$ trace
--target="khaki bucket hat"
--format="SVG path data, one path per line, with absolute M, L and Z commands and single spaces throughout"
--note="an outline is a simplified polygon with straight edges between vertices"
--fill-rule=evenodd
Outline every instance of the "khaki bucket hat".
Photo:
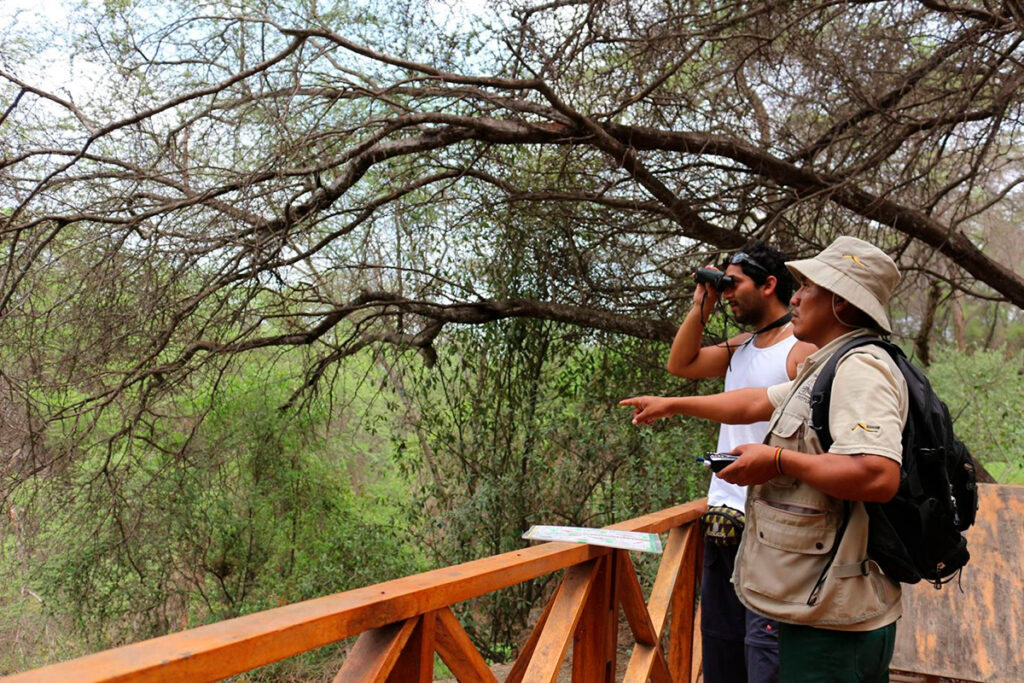
M 786 266 L 798 279 L 804 278 L 823 288 L 840 296 L 865 313 L 886 333 L 893 332 L 886 311 L 886 306 L 901 276 L 893 260 L 876 246 L 852 236 L 840 236 L 813 258 L 786 262 Z

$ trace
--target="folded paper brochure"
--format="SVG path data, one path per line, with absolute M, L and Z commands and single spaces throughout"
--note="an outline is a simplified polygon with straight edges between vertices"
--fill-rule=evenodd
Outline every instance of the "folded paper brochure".
M 622 549 L 661 554 L 663 549 L 660 538 L 657 534 L 651 533 L 635 532 L 598 528 L 534 525 L 524 534 L 523 538 L 542 541 L 563 541 L 598 545 Z

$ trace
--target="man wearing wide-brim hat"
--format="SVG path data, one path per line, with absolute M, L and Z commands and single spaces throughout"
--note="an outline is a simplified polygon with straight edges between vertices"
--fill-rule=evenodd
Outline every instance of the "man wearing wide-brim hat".
M 885 308 L 901 275 L 887 254 L 861 239 L 843 236 L 812 258 L 786 263 L 801 286 L 792 298 L 794 335 L 819 347 L 801 366 L 795 380 L 764 389 L 750 388 L 708 396 L 682 397 L 637 397 L 620 402 L 634 407 L 633 424 L 647 424 L 656 419 L 681 414 L 729 423 L 742 423 L 770 419 L 766 443 L 738 446 L 739 459 L 716 475 L 732 483 L 750 486 L 746 512 L 747 522 L 733 579 L 739 598 L 748 608 L 780 621 L 780 680 L 785 681 L 887 681 L 900 609 L 900 588 L 866 557 L 868 524 L 863 502 L 886 502 L 898 488 L 908 401 L 906 382 L 885 350 L 869 344 L 846 353 L 836 368 L 828 421 L 835 442 L 826 453 L 810 425 L 810 394 L 815 379 L 826 361 L 853 337 L 892 332 Z M 839 531 L 848 502 L 853 501 L 844 533 Z

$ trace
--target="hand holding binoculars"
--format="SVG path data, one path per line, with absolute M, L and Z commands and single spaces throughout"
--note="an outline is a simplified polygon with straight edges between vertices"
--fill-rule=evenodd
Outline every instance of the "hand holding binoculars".
M 735 281 L 733 277 L 727 275 L 722 271 L 712 268 L 700 268 L 694 274 L 694 280 L 698 283 L 708 285 L 720 292 L 735 285 Z

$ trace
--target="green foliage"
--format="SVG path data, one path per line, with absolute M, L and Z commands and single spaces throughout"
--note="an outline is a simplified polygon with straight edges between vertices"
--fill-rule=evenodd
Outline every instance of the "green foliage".
M 955 421 L 955 430 L 973 454 L 999 483 L 1024 484 L 1024 402 L 1024 352 L 1018 350 L 1013 352 L 980 350 L 969 353 L 958 352 L 955 347 L 943 346 L 937 350 L 935 359 L 928 369 L 928 376 L 938 394 L 946 403 Z
M 390 495 L 396 484 L 388 470 L 375 467 L 374 439 L 364 434 L 359 453 L 336 450 L 351 434 L 333 431 L 329 396 L 311 399 L 297 409 L 280 410 L 293 388 L 287 361 L 252 364 L 209 385 L 190 388 L 197 401 L 183 397 L 162 407 L 167 419 L 120 440 L 106 452 L 96 451 L 71 463 L 64 472 L 14 494 L 13 509 L 37 511 L 31 535 L 23 528 L 21 558 L 7 552 L 0 560 L 18 579 L 18 587 L 36 591 L 55 623 L 67 623 L 86 648 L 94 650 L 328 594 L 419 571 L 423 567 L 396 518 L 401 515 L 405 497 Z M 366 412 L 348 416 L 354 432 Z
M 637 430 L 617 401 L 632 394 L 672 391 L 660 362 L 664 346 L 583 337 L 570 329 L 547 322 L 515 320 L 457 335 L 458 350 L 444 346 L 438 366 L 407 371 L 407 387 L 420 417 L 414 428 L 420 439 L 419 460 L 408 459 L 415 450 L 401 443 L 402 462 L 421 471 L 416 523 L 433 562 L 445 565 L 518 549 L 526 545 L 520 536 L 532 523 L 599 526 L 702 496 L 707 474 L 693 464 L 692 455 L 710 447 L 714 437 L 714 426 L 696 421 Z M 546 586 L 542 581 L 520 585 L 478 600 L 462 615 L 468 629 L 487 654 L 497 660 L 512 647 Z

